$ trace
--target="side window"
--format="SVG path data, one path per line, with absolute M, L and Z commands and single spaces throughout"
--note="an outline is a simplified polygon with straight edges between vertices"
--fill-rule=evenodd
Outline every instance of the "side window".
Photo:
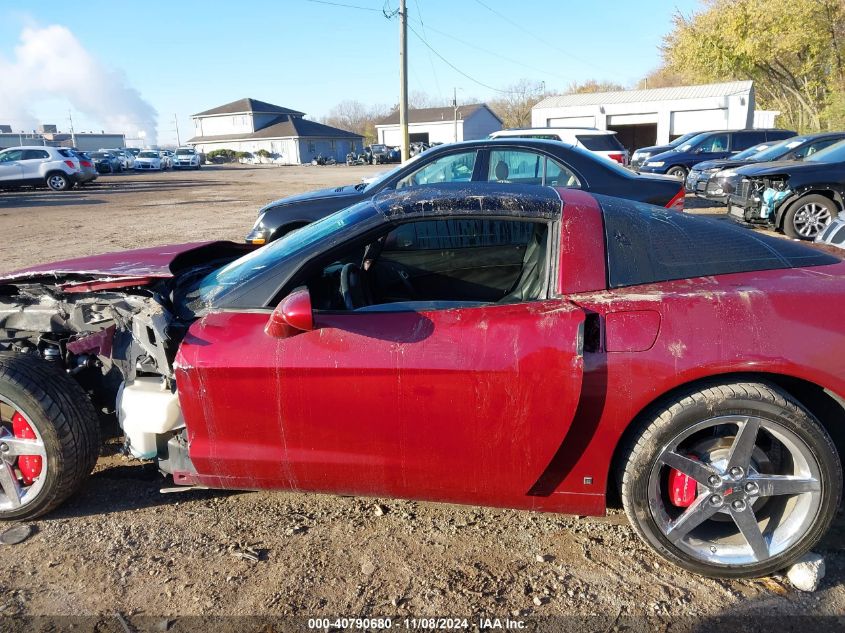
M 22 159 L 23 150 L 10 150 L 0 153 L 0 162 L 18 161 Z
M 476 160 L 476 151 L 468 152 L 447 155 L 437 159 L 406 176 L 397 183 L 396 188 L 400 189 L 415 186 L 453 182 L 469 182 L 472 178 Z
M 762 131 L 748 131 L 746 132 L 738 132 L 733 135 L 733 143 L 731 149 L 733 151 L 742 151 L 760 143 L 766 140 L 766 134 Z
M 702 153 L 712 153 L 728 151 L 729 143 L 728 134 L 715 134 L 704 140 L 696 149 L 697 152 Z
M 550 158 L 546 158 L 545 165 L 545 175 L 544 184 L 549 186 L 569 188 L 580 188 L 581 184 L 575 174 L 566 167 Z
M 21 160 L 39 160 L 49 158 L 49 152 L 42 150 L 24 150 Z
M 306 282 L 316 309 L 366 312 L 450 309 L 496 303 L 524 302 L 544 299 L 547 286 L 547 256 L 548 226 L 546 222 L 463 217 L 406 222 L 361 248 L 360 244 L 336 255 Z
M 522 151 L 492 150 L 490 156 L 487 181 L 492 182 L 501 182 L 519 184 L 533 184 L 538 185 L 542 184 L 544 164 L 544 157 L 534 152 Z

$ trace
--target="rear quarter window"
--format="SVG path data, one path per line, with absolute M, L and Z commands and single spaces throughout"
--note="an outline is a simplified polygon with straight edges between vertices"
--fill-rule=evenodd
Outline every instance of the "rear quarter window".
M 609 287 L 615 288 L 688 278 L 745 272 L 834 264 L 841 261 L 835 257 L 798 243 L 757 233 L 726 220 L 692 216 L 641 203 L 596 195 L 604 212 Z
M 619 141 L 614 134 L 604 134 L 600 135 L 594 134 L 579 134 L 575 137 L 585 148 L 591 151 L 624 151 L 624 147 Z

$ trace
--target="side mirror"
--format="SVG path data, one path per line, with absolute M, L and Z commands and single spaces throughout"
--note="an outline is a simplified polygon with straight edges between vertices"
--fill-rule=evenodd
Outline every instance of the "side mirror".
M 265 328 L 265 334 L 277 338 L 283 338 L 302 331 L 309 331 L 314 329 L 313 311 L 309 292 L 307 288 L 303 287 L 295 290 L 278 304 L 274 310 Z

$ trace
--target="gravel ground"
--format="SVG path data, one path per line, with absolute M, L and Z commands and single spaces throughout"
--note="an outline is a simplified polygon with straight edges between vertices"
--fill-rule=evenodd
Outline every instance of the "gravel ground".
M 717 581 L 692 575 L 665 564 L 640 543 L 617 508 L 597 519 L 436 504 L 288 493 L 158 492 L 165 483 L 152 466 L 121 457 L 113 443 L 106 447 L 90 483 L 59 510 L 31 524 L 36 532 L 22 544 L 0 547 L 0 615 L 92 615 L 102 620 L 99 630 L 130 630 L 146 616 L 166 617 L 218 614 L 244 616 L 478 616 L 521 618 L 543 616 L 603 616 L 590 622 L 602 630 L 619 630 L 629 616 L 656 616 L 662 627 L 683 621 L 688 629 L 713 630 L 713 618 L 737 615 L 765 616 L 845 614 L 845 556 L 842 549 L 845 520 L 840 517 L 818 550 L 827 556 L 827 575 L 820 590 L 813 594 L 796 593 L 781 576 L 751 581 Z M 0 192 L 0 233 L 5 241 L 0 270 L 110 250 L 213 238 L 243 239 L 262 203 L 289 193 L 354 182 L 380 168 L 235 166 L 205 168 L 198 172 L 104 176 L 92 187 L 60 194 L 45 192 Z M 695 205 L 697 212 L 719 213 L 724 211 Z

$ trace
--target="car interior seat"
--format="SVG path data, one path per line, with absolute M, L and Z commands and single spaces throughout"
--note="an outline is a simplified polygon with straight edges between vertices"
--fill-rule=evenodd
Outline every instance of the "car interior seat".
M 495 170 L 495 176 L 497 181 L 502 182 L 507 182 L 509 174 L 509 170 L 508 166 L 505 162 L 500 160 L 496 165 Z

